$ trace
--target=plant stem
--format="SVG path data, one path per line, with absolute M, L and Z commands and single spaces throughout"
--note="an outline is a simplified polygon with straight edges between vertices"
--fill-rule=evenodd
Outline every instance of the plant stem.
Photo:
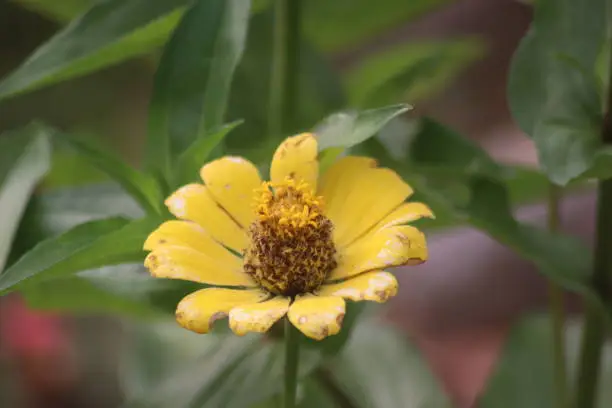
M 284 397 L 283 408 L 294 408 L 296 403 L 297 378 L 299 362 L 299 333 L 293 326 L 289 319 L 285 317 L 285 346 L 284 389 Z
M 593 306 L 587 305 L 585 324 L 582 340 L 575 405 L 576 408 L 594 408 L 596 403 L 603 344 L 604 346 L 607 326 L 606 318 Z M 592 282 L 593 287 L 602 300 L 608 305 L 610 301 L 609 293 L 612 287 L 612 237 L 612 180 L 601 180 L 598 185 L 598 193 L 596 227 L 595 248 Z M 612 146 L 612 71 L 608 74 L 607 95 L 604 119 L 601 134 L 603 145 Z M 609 57 L 612 58 L 612 51 Z
M 565 342 L 564 329 L 565 321 L 564 298 L 564 292 L 561 287 L 551 280 L 548 281 L 549 292 L 549 309 L 553 341 L 552 348 L 554 367 L 554 385 L 557 408 L 567 408 L 568 404 L 567 385 L 567 372 L 565 356 Z M 559 230 L 560 218 L 559 207 L 561 199 L 561 188 L 550 182 L 549 188 L 548 201 L 548 229 L 552 232 L 556 232 Z
M 300 0 L 275 0 L 274 11 L 273 44 L 272 66 L 270 82 L 268 120 L 268 136 L 273 138 L 281 135 L 288 130 L 288 125 L 295 123 L 298 99 L 298 82 L 301 26 L 300 21 L 301 7 Z

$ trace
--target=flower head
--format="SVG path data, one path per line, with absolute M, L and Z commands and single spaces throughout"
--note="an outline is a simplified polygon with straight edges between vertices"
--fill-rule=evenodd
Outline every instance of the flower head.
M 405 202 L 413 191 L 393 170 L 377 167 L 375 161 L 369 158 L 349 156 L 341 158 L 323 174 L 319 176 L 316 137 L 307 133 L 288 138 L 279 146 L 272 160 L 269 182 L 261 180 L 258 170 L 251 162 L 239 157 L 224 157 L 207 164 L 201 170 L 202 184 L 191 184 L 181 187 L 166 200 L 169 211 L 179 219 L 165 222 L 149 236 L 143 247 L 150 252 L 144 263 L 155 277 L 190 280 L 211 286 L 187 295 L 177 306 L 177 320 L 185 328 L 200 333 L 207 333 L 215 321 L 228 316 L 231 329 L 240 335 L 250 332 L 264 332 L 285 315 L 304 334 L 317 340 L 339 332 L 345 311 L 345 299 L 383 302 L 396 294 L 398 285 L 394 276 L 383 270 L 389 267 L 422 263 L 428 258 L 425 236 L 417 228 L 403 224 L 424 217 L 434 217 L 428 207 L 421 203 Z

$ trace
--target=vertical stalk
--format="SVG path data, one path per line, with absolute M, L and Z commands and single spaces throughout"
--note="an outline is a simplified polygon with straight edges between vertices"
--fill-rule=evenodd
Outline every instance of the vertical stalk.
M 548 283 L 549 301 L 549 309 L 553 343 L 552 347 L 554 370 L 554 388 L 557 408 L 568 408 L 567 382 L 567 372 L 565 356 L 565 338 L 564 334 L 565 322 L 564 297 L 563 289 L 550 279 Z M 560 213 L 559 209 L 562 193 L 560 188 L 550 182 L 549 188 L 548 201 L 548 229 L 552 232 L 556 232 L 559 230 L 560 218 Z
M 300 47 L 301 21 L 301 5 L 300 0 L 275 0 L 274 11 L 273 44 L 272 66 L 270 79 L 268 121 L 268 137 L 278 137 L 288 130 L 288 125 L 294 123 L 298 104 L 298 82 Z
M 594 408 L 596 403 L 602 353 L 606 335 L 606 319 L 595 307 L 588 305 L 586 312 L 585 325 L 583 333 L 579 366 L 575 405 L 576 408 Z M 598 183 L 598 193 L 596 227 L 595 248 L 592 282 L 593 287 L 607 305 L 610 301 L 610 293 L 612 286 L 612 180 L 603 180 Z M 605 102 L 605 113 L 601 136 L 604 145 L 612 146 L 612 71 L 607 74 L 607 96 Z M 608 5 L 608 18 L 612 9 Z M 612 60 L 612 51 L 609 56 Z M 610 38 L 610 31 L 607 36 Z
M 297 380 L 299 360 L 299 333 L 293 326 L 287 317 L 285 317 L 285 342 L 284 391 L 284 395 L 283 408 L 294 408 L 296 405 L 296 400 Z
M 300 24 L 301 0 L 275 0 L 274 9 L 273 47 L 272 66 L 269 94 L 268 129 L 268 137 L 277 138 L 294 125 L 299 101 L 298 87 L 301 25 Z M 297 381 L 299 360 L 299 334 L 287 318 L 285 318 L 285 367 L 283 408 L 294 408 L 296 404 Z

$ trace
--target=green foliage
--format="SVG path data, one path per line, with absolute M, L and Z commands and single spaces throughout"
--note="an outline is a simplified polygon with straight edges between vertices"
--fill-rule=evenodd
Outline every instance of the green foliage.
M 158 171 L 169 180 L 173 156 L 183 151 L 197 139 L 202 138 L 210 131 L 222 126 L 234 70 L 241 57 L 245 40 L 250 7 L 250 0 L 198 0 L 185 14 L 165 49 L 157 70 L 149 115 L 149 127 L 146 158 L 147 166 Z
M 12 244 L 13 238 L 26 205 L 36 185 L 48 170 L 50 163 L 50 149 L 48 137 L 45 131 L 35 126 L 31 126 L 20 131 L 16 131 L 2 136 L 0 142 L 0 272 L 3 270 Z
M 600 143 L 598 134 L 601 128 L 603 107 L 595 76 L 596 62 L 606 35 L 606 2 L 602 0 L 587 3 L 568 0 L 543 0 L 536 3 L 534 20 L 531 30 L 522 41 L 512 63 L 508 90 L 510 106 L 513 115 L 521 127 L 536 143 L 542 168 L 554 183 L 564 185 L 593 169 L 595 157 L 605 161 L 605 170 L 595 174 L 591 172 L 590 176 L 608 176 L 612 165 L 611 156 L 599 153 Z
M 180 17 L 179 8 L 185 4 L 187 0 L 139 0 L 135 1 L 111 0 L 97 3 L 79 18 L 75 20 L 38 49 L 15 71 L 0 83 L 0 99 L 13 96 L 45 86 L 79 76 L 147 52 L 156 47 L 161 45 Z
M 103 220 L 93 221 L 81 224 L 58 236 L 42 241 L 5 271 L 0 277 L 0 293 L 14 290 L 16 286 L 27 280 L 40 280 L 72 274 L 84 270 L 110 265 L 139 261 L 143 259 L 142 246 L 148 234 L 159 224 L 160 220 L 155 218 L 144 218 L 133 222 L 120 218 L 112 218 Z
M 131 343 L 126 350 L 122 373 L 123 385 L 127 398 L 127 407 L 166 407 L 170 405 L 178 408 L 197 407 L 231 407 L 242 408 L 263 402 L 280 391 L 283 373 L 283 362 L 282 343 L 252 335 L 243 337 L 215 335 L 199 336 L 175 326 L 160 325 L 135 328 Z M 301 354 L 300 376 L 304 377 L 313 370 L 319 361 L 317 353 L 306 351 Z M 179 343 L 183 347 L 174 347 Z
M 151 214 L 160 214 L 161 210 L 160 206 L 163 198 L 162 193 L 156 181 L 151 175 L 138 171 L 112 153 L 85 140 L 80 140 L 64 134 L 60 136 L 92 164 L 108 175 L 124 188 L 125 191 L 133 197 L 135 201 L 139 203 L 142 209 Z
M 380 323 L 364 322 L 357 327 L 353 336 L 341 353 L 326 368 L 329 372 L 330 379 L 349 399 L 355 408 L 393 408 L 402 406 L 418 408 L 451 408 L 450 402 L 445 396 L 436 380 L 429 371 L 427 365 L 414 346 L 409 345 L 407 341 L 391 328 Z
M 483 54 L 483 46 L 481 42 L 473 38 L 448 41 L 428 42 L 420 42 L 409 44 L 402 44 L 382 51 L 370 56 L 348 72 L 345 81 L 350 105 L 355 107 L 366 108 L 407 101 L 413 102 L 431 95 L 442 88 L 457 73 Z

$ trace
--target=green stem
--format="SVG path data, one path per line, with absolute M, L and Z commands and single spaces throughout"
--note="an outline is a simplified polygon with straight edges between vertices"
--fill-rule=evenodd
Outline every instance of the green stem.
M 607 333 L 607 323 L 605 318 L 593 305 L 587 305 L 585 324 L 582 340 L 575 404 L 575 408 L 594 408 L 596 403 L 602 353 Z M 610 303 L 609 293 L 612 288 L 612 238 L 612 180 L 601 180 L 598 185 L 598 193 L 594 260 L 592 278 L 592 286 L 606 304 Z M 612 70 L 608 74 L 605 114 L 601 134 L 603 145 L 612 146 Z M 612 9 L 608 8 L 608 15 Z M 612 60 L 612 51 L 609 56 Z
M 294 408 L 296 405 L 296 401 L 297 381 L 299 361 L 299 333 L 293 326 L 289 319 L 285 317 L 285 346 L 284 389 L 284 397 L 283 408 Z
M 583 333 L 578 378 L 578 386 L 576 396 L 576 408 L 595 408 L 599 378 L 601 357 L 606 335 L 606 320 L 599 310 L 591 306 L 587 306 L 585 324 Z M 599 183 L 598 192 L 597 226 L 594 267 L 592 278 L 593 286 L 603 300 L 609 302 L 608 295 L 611 286 L 612 258 L 612 206 L 612 180 L 604 180 Z
M 565 342 L 564 329 L 565 321 L 564 298 L 564 292 L 561 287 L 551 280 L 548 281 L 549 292 L 549 309 L 553 341 L 552 348 L 554 367 L 554 381 L 556 404 L 558 408 L 568 408 L 567 381 L 567 372 L 565 354 Z M 548 203 L 548 229 L 552 232 L 556 232 L 559 230 L 560 218 L 559 207 L 561 199 L 561 189 L 557 186 L 551 183 L 549 186 Z
M 298 79 L 300 48 L 301 20 L 300 15 L 301 7 L 300 0 L 275 0 L 274 11 L 273 46 L 272 66 L 269 90 L 270 94 L 268 116 L 268 136 L 274 138 L 278 137 L 289 130 L 288 126 L 294 123 L 298 104 Z

